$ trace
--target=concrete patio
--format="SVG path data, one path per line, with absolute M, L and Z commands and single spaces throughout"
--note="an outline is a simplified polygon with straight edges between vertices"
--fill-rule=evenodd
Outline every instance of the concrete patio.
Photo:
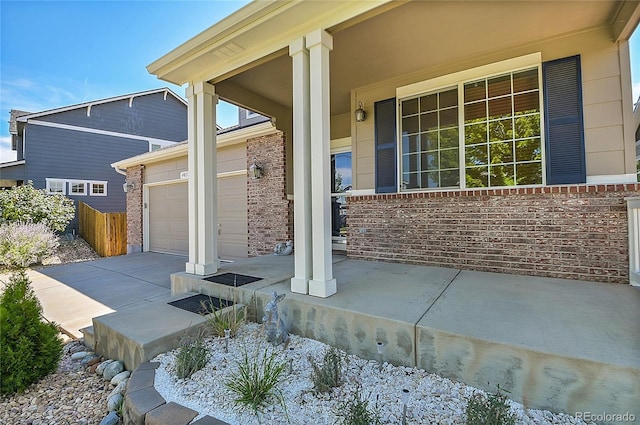
M 511 392 L 510 397 L 532 408 L 541 408 L 573 414 L 581 411 L 632 413 L 640 418 L 640 308 L 640 289 L 632 286 L 463 271 L 451 269 L 350 260 L 342 256 L 334 256 L 334 274 L 338 281 L 338 294 L 324 299 L 289 292 L 289 280 L 293 273 L 293 257 L 264 256 L 222 265 L 217 274 L 228 272 L 259 277 L 263 280 L 235 288 L 203 280 L 198 276 L 181 272 L 171 275 L 173 298 L 200 293 L 244 303 L 259 320 L 273 290 L 287 295 L 280 305 L 281 315 L 293 333 L 320 340 L 365 358 L 378 359 L 377 342 L 384 343 L 384 360 L 397 365 L 416 366 L 491 391 L 499 385 Z M 180 328 L 185 329 L 205 321 L 200 316 L 165 305 L 117 313 L 94 319 L 94 323 L 108 323 L 125 334 L 140 335 L 145 327 L 172 329 L 173 334 Z
M 397 365 L 416 366 L 493 392 L 497 384 L 511 392 L 510 396 L 530 407 L 570 413 L 583 412 L 631 413 L 640 418 L 640 287 L 465 271 L 453 269 L 350 260 L 342 256 L 334 256 L 334 274 L 338 281 L 338 293 L 325 299 L 290 293 L 289 280 L 293 273 L 293 257 L 264 256 L 222 265 L 217 274 L 228 272 L 259 277 L 259 281 L 235 288 L 202 280 L 199 276 L 183 273 L 185 257 L 144 253 L 78 264 L 41 269 L 31 273 L 37 293 L 43 302 L 47 316 L 63 323 L 86 322 L 92 308 L 94 327 L 108 330 L 86 334 L 114 350 L 122 349 L 125 344 L 156 345 L 155 350 L 175 348 L 180 337 L 204 323 L 204 317 L 165 304 L 170 300 L 200 293 L 240 302 L 248 306 L 254 318 L 261 319 L 263 308 L 274 290 L 287 296 L 279 305 L 282 317 L 294 333 L 320 340 L 362 357 L 378 359 L 377 342 L 384 343 L 384 360 Z

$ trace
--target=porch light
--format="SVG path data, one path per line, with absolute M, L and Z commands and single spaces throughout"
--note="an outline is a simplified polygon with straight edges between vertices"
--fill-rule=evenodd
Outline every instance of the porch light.
M 249 177 L 252 179 L 258 179 L 262 177 L 263 175 L 263 167 L 257 164 L 257 161 L 255 157 L 253 158 L 253 162 L 249 167 L 248 171 L 249 173 Z
M 358 103 L 358 109 L 355 110 L 355 118 L 356 122 L 364 122 L 366 119 L 366 112 L 363 108 L 363 104 L 360 100 Z

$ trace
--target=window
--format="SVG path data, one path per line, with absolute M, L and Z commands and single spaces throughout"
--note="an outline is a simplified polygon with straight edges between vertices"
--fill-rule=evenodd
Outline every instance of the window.
M 93 196 L 105 196 L 107 195 L 106 186 L 106 182 L 91 182 L 90 185 L 90 195 Z
M 63 195 L 66 194 L 66 181 L 64 180 L 46 178 L 46 192 L 49 194 L 54 194 L 58 193 Z
M 70 195 L 86 195 L 86 182 L 71 181 L 70 184 Z
M 401 168 L 402 190 L 461 187 L 459 188 L 501 187 L 543 184 L 543 179 L 539 66 L 526 69 L 503 73 L 489 77 L 457 82 L 454 86 L 400 100 Z

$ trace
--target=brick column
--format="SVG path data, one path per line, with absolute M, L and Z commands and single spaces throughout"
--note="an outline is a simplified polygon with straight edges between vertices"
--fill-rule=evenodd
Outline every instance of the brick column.
M 133 188 L 129 188 L 126 194 L 127 233 L 127 254 L 141 252 L 143 248 L 143 198 L 144 168 L 143 164 L 137 166 L 128 168 L 126 172 L 126 181 L 133 184 Z
M 294 239 L 290 228 L 291 216 L 290 207 L 286 192 L 286 184 L 285 141 L 282 132 L 247 140 L 247 169 L 255 157 L 258 164 L 264 168 L 264 177 L 255 180 L 248 178 L 247 187 L 248 231 L 248 253 L 249 257 L 273 253 L 273 249 L 276 243 Z

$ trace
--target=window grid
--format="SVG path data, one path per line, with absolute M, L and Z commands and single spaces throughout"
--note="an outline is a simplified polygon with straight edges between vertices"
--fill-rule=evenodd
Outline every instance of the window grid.
M 401 100 L 401 190 L 426 189 L 449 187 L 505 187 L 521 185 L 538 185 L 543 184 L 540 89 L 539 66 L 469 81 L 458 82 L 457 86 Z M 442 126 L 441 112 L 448 109 L 455 110 L 458 115 L 455 126 Z M 437 117 L 436 128 L 425 127 L 421 116 L 434 111 Z M 457 91 L 455 106 L 440 104 L 441 94 Z M 443 144 L 442 132 L 455 129 L 456 141 L 453 145 Z M 434 110 L 425 110 L 421 103 L 434 96 L 438 99 Z M 437 135 L 437 139 L 429 136 Z
M 458 117 L 458 89 L 455 87 L 403 101 L 401 110 L 403 126 L 402 146 L 403 182 L 403 189 L 454 187 L 459 186 L 459 173 L 458 158 L 459 154 Z

